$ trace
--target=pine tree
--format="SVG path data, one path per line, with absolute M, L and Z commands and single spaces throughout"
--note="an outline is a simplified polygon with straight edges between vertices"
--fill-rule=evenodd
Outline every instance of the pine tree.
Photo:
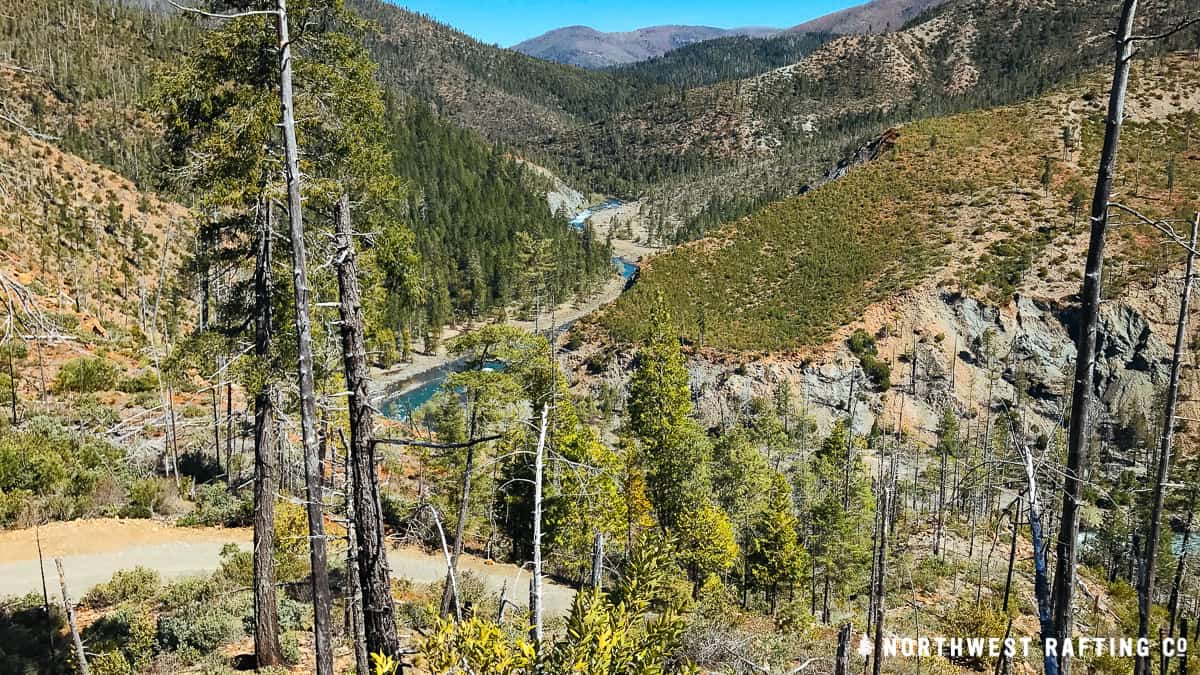
M 807 564 L 807 554 L 799 542 L 799 524 L 794 512 L 791 487 L 781 474 L 776 474 L 772 480 L 769 504 L 759 512 L 750 526 L 749 541 L 745 554 L 748 573 L 748 582 L 753 588 L 766 594 L 771 612 L 774 615 L 780 587 L 791 587 L 803 578 Z

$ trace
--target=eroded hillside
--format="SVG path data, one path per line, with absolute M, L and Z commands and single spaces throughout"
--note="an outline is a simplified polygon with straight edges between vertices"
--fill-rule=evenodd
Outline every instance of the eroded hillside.
M 982 401 L 991 400 L 1030 401 L 1047 432 L 1061 417 L 1074 356 L 1072 315 L 1087 239 L 1084 221 L 1103 129 L 1105 73 L 1097 72 L 1080 84 L 1024 104 L 922 121 L 897 128 L 893 147 L 880 158 L 807 195 L 777 203 L 710 236 L 651 259 L 634 288 L 586 330 L 607 331 L 620 340 L 634 340 L 656 297 L 664 297 L 676 326 L 693 350 L 693 382 L 709 419 L 718 419 L 784 380 L 794 383 L 824 420 L 846 413 L 852 380 L 871 403 L 858 408 L 857 422 L 865 433 L 877 418 L 882 429 L 900 422 L 917 433 L 931 433 L 942 406 L 955 401 L 984 415 Z M 1106 271 L 1104 329 L 1107 341 L 1099 393 L 1113 422 L 1153 403 L 1151 392 L 1164 384 L 1183 253 L 1150 228 L 1115 216 Z M 1152 217 L 1189 217 L 1200 201 L 1200 174 L 1194 161 L 1200 64 L 1189 54 L 1139 62 L 1134 72 L 1117 184 L 1120 201 Z M 889 366 L 891 389 L 873 383 L 846 341 L 859 328 L 871 335 L 877 360 Z M 620 362 L 620 350 L 610 347 L 579 355 L 580 362 L 605 363 L 606 349 Z

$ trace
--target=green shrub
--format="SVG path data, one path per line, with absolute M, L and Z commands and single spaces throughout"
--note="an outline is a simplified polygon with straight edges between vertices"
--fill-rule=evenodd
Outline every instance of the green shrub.
M 49 617 L 43 609 L 43 595 L 39 592 L 9 599 L 0 604 L 0 673 L 34 673 L 51 672 L 56 673 L 75 672 L 66 662 L 67 644 L 70 639 L 67 635 L 65 615 L 57 605 L 51 604 Z M 45 663 L 48 639 L 53 659 L 51 664 Z
M 94 675 L 134 675 L 135 671 L 124 653 L 118 650 L 111 650 L 96 654 L 89 659 L 89 671 Z
M 28 490 L 19 490 L 5 491 L 0 488 L 0 527 L 8 527 L 12 525 L 26 508 L 33 496 L 32 492 Z
M 209 654 L 221 646 L 238 638 L 243 634 L 242 616 L 247 612 L 247 606 L 252 607 L 253 599 L 248 593 L 235 596 L 224 596 L 209 602 L 195 603 L 172 615 L 159 616 L 157 632 L 157 640 L 160 648 L 177 651 L 193 651 L 201 655 Z
M 146 478 L 132 481 L 129 487 L 128 496 L 128 502 L 121 512 L 124 517 L 133 518 L 150 518 L 162 511 L 167 496 L 166 491 L 161 481 L 156 478 Z
M 117 390 L 125 393 L 136 394 L 157 391 L 158 387 L 158 379 L 154 372 L 150 370 L 146 370 L 139 374 L 129 377 L 122 377 L 118 382 L 116 386 Z
M 849 350 L 859 358 L 860 364 L 868 378 L 872 381 L 879 390 L 884 391 L 890 388 L 890 365 L 877 358 L 877 350 L 875 337 L 862 329 L 857 329 L 848 340 Z
M 234 527 L 251 525 L 254 507 L 249 499 L 240 499 L 230 493 L 226 486 L 218 483 L 200 486 L 196 491 L 195 510 L 178 520 L 180 525 L 193 527 L 200 526 L 219 526 Z
M 177 580 L 165 586 L 160 592 L 157 599 L 157 604 L 162 611 L 170 612 L 180 610 L 194 604 L 211 601 L 217 594 L 217 586 L 211 577 L 190 577 Z
M 53 419 L 46 417 L 34 417 L 26 421 L 21 428 L 0 429 L 0 493 L 6 496 L 0 500 L 0 512 L 10 520 L 20 509 L 13 495 L 24 495 L 23 499 L 40 496 L 50 518 L 70 518 L 85 514 L 94 508 L 92 494 L 104 476 L 110 475 L 121 454 L 119 450 L 98 437 L 70 431 Z
M 144 671 L 154 653 L 156 641 L 156 621 L 145 608 L 125 607 L 101 617 L 83 631 L 83 638 L 89 649 L 101 653 L 90 664 L 93 673 L 111 673 L 115 675 Z
M 299 639 L 295 631 L 284 632 L 280 637 L 280 643 L 281 655 L 286 663 L 291 664 L 295 664 L 299 663 L 302 657 L 300 649 Z
M 110 390 L 115 386 L 118 370 L 116 366 L 102 357 L 87 358 L 87 356 L 70 360 L 63 364 L 52 385 L 52 390 L 57 393 L 86 393 Z
M 101 403 L 94 394 L 88 393 L 79 396 L 75 402 L 71 414 L 72 418 L 86 428 L 97 430 L 110 427 L 119 421 L 119 416 L 116 410 L 108 405 Z
M 139 566 L 128 570 L 117 570 L 109 581 L 96 586 L 82 597 L 81 604 L 92 609 L 98 609 L 112 606 L 131 600 L 148 600 L 154 596 L 160 586 L 160 576 L 156 571 Z

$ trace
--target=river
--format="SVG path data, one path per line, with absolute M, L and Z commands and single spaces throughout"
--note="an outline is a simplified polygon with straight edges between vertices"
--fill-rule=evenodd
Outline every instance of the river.
M 464 359 L 456 359 L 421 373 L 401 385 L 395 392 L 391 392 L 384 396 L 378 405 L 381 414 L 389 418 L 410 423 L 412 414 L 432 399 L 438 392 L 449 375 L 466 367 Z M 600 204 L 583 210 L 570 221 L 571 226 L 578 230 L 582 230 L 586 221 L 599 211 L 616 208 L 624 204 L 620 200 L 610 199 Z M 638 267 L 636 263 L 620 256 L 613 256 L 611 261 L 627 284 L 637 272 Z M 500 362 L 488 363 L 489 368 L 501 369 L 505 366 Z M 568 328 L 572 322 L 566 322 L 555 330 L 560 333 Z

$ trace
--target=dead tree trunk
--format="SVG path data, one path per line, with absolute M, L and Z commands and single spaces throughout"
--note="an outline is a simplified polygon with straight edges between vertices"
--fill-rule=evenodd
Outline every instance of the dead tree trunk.
M 1028 486 L 1029 518 L 1034 561 L 1035 593 L 1037 601 L 1039 624 L 1039 633 L 1043 648 L 1044 675 L 1060 675 L 1058 659 L 1046 650 L 1047 641 L 1056 639 L 1051 593 L 1047 574 L 1046 547 L 1043 543 L 1042 517 L 1038 500 L 1038 488 L 1036 472 L 1031 451 L 1022 446 L 1018 448 L 1022 455 Z
M 1007 614 L 1009 606 L 1014 566 L 1016 554 L 1016 549 L 1018 534 L 1018 528 L 1021 510 L 1021 499 L 1018 497 L 1014 504 L 1013 520 L 1012 525 L 1013 530 L 1011 539 L 1010 548 L 1002 606 L 1003 613 Z
M 255 651 L 258 668 L 283 665 L 279 635 L 273 551 L 274 545 L 275 454 L 274 413 L 274 385 L 267 383 L 255 394 L 254 449 L 253 576 L 255 615 Z M 271 234 L 272 228 L 271 205 L 260 205 L 261 225 L 259 247 L 256 259 L 254 283 L 255 341 L 255 358 L 260 363 L 265 363 L 270 359 L 272 332 Z
M 886 486 L 883 490 L 883 515 L 880 520 L 878 554 L 878 569 L 875 580 L 874 603 L 874 645 L 872 667 L 872 675 L 881 675 L 881 664 L 883 653 L 883 626 L 885 615 L 885 602 L 888 530 L 888 520 L 887 515 L 892 497 L 892 490 Z
M 1138 638 L 1148 638 L 1150 617 L 1155 581 L 1155 572 L 1165 488 L 1170 467 L 1178 390 L 1187 330 L 1190 293 L 1192 284 L 1198 231 L 1200 227 L 1200 212 L 1194 218 L 1176 329 L 1174 348 L 1163 416 L 1163 427 L 1161 431 L 1151 510 L 1148 523 L 1145 561 L 1138 587 Z M 1135 664 L 1135 675 L 1144 675 L 1150 671 L 1150 656 L 1137 656 Z
M 1180 593 L 1188 556 L 1188 549 L 1190 541 L 1190 535 L 1194 520 L 1197 492 L 1194 490 L 1190 499 L 1188 514 L 1182 537 L 1180 554 L 1178 557 L 1169 600 L 1169 636 L 1175 636 L 1175 630 L 1180 611 Z M 1187 629 L 1185 624 L 1179 637 L 1186 637 Z M 1181 675 L 1186 675 L 1186 671 L 1181 671 Z M 1164 675 L 1166 671 L 1165 660 L 1164 662 Z
M 300 407 L 301 429 L 306 489 L 306 506 L 309 534 L 312 597 L 314 612 L 314 641 L 317 675 L 333 675 L 329 583 L 323 513 L 322 480 L 315 422 L 316 418 L 309 292 L 302 211 L 301 182 L 296 138 L 292 76 L 292 56 L 286 0 L 277 0 L 276 19 L 279 43 L 280 92 L 288 199 L 289 235 L 292 252 Z
M 18 399 L 17 382 L 14 364 L 14 353 L 15 347 L 11 341 L 5 348 L 7 356 L 7 362 L 10 381 L 10 387 L 11 425 L 16 426 L 18 422 Z
M 1188 671 L 1188 650 L 1181 650 L 1179 657 L 1179 671 L 1180 675 L 1187 675 Z M 1186 638 L 1188 631 L 1188 621 L 1187 617 L 1182 617 L 1181 622 L 1181 633 L 1180 637 Z M 1195 644 L 1194 639 L 1192 644 Z
M 350 446 L 341 429 L 337 429 L 345 454 L 346 482 L 344 487 L 346 496 L 347 541 L 346 572 L 349 589 L 346 601 L 347 632 L 352 638 L 355 657 L 355 675 L 369 675 L 370 669 L 364 626 L 363 597 L 359 574 L 357 535 L 355 501 L 353 497 L 356 480 L 356 469 L 352 460 Z
M 603 533 L 597 532 L 594 536 L 592 558 L 590 581 L 590 587 L 595 590 L 601 590 L 602 586 L 603 565 L 604 551 L 604 537 Z
M 469 445 L 466 450 L 466 456 L 460 488 L 460 500 L 453 544 L 453 555 L 452 566 L 456 572 L 458 561 L 463 551 L 465 534 L 465 524 L 468 517 L 472 473 L 474 469 L 474 445 Z M 447 577 L 447 582 L 444 586 L 440 609 L 440 615 L 444 618 L 449 615 L 453 602 L 451 586 Z
M 84 648 L 77 625 L 74 605 L 71 600 L 68 592 L 63 565 L 61 558 L 55 558 L 62 596 L 68 619 L 68 624 L 75 648 L 79 671 L 83 675 L 90 675 Z
M 543 637 L 542 569 L 542 553 L 541 548 L 542 484 L 544 452 L 548 425 L 547 417 L 549 405 L 543 403 L 539 436 L 535 452 L 534 475 L 533 531 L 533 569 L 530 594 L 531 636 L 535 649 L 540 649 Z
M 340 296 L 340 327 L 345 374 L 347 383 L 350 432 L 347 463 L 353 466 L 352 500 L 354 504 L 358 575 L 363 601 L 364 631 L 368 652 L 398 656 L 399 646 L 384 535 L 378 484 L 375 471 L 376 462 L 372 413 L 360 291 L 357 275 L 356 254 L 351 233 L 349 197 L 343 194 L 337 205 L 335 242 L 337 249 L 335 262 Z
M 943 534 L 945 515 L 946 482 L 947 464 L 947 450 L 943 442 L 940 454 L 939 487 L 938 508 L 935 535 L 933 546 L 933 555 L 936 557 L 940 555 L 941 543 Z
M 1071 635 L 1073 618 L 1073 597 L 1077 564 L 1078 513 L 1090 425 L 1091 396 L 1093 387 L 1104 252 L 1110 198 L 1116 163 L 1132 54 L 1131 36 L 1138 0 L 1124 0 L 1116 44 L 1114 75 L 1109 100 L 1105 134 L 1090 215 L 1090 238 L 1081 296 L 1082 304 L 1077 343 L 1077 357 L 1072 396 L 1072 403 L 1054 581 L 1053 621 L 1059 645 Z M 1064 656 L 1060 659 L 1061 674 L 1070 675 L 1070 659 Z
M 839 630 L 836 656 L 835 663 L 835 675 L 849 675 L 850 642 L 851 624 L 847 623 L 841 626 Z

